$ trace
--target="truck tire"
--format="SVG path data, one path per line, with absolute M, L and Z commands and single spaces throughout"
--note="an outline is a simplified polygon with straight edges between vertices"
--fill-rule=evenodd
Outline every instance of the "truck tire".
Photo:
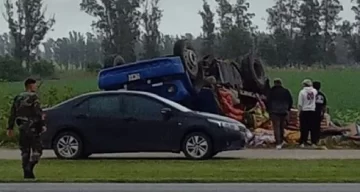
M 266 83 L 266 79 L 264 67 L 260 59 L 253 58 L 252 54 L 247 56 L 242 60 L 241 69 L 241 74 L 243 78 L 244 82 L 244 88 L 247 89 L 251 89 L 248 91 L 252 91 L 261 92 L 265 87 Z
M 125 61 L 123 57 L 119 55 L 116 55 L 113 61 L 113 66 L 117 66 L 125 64 Z
M 104 60 L 104 68 L 108 68 L 120 65 L 125 64 L 125 61 L 122 56 L 114 54 L 113 54 L 106 56 Z
M 178 40 L 175 44 L 173 50 L 174 57 L 175 56 L 179 56 L 181 59 L 183 64 L 191 79 L 193 80 L 197 78 L 198 78 L 199 67 L 197 59 L 197 54 L 191 43 L 187 40 L 183 39 L 184 40 Z

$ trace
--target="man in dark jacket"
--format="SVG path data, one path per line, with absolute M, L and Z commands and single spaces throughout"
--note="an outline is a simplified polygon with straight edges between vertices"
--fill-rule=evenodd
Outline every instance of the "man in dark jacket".
M 317 125 L 316 130 L 315 129 L 313 134 L 315 134 L 315 141 L 313 144 L 313 145 L 317 145 L 319 141 L 320 137 L 321 123 L 324 117 L 324 115 L 326 111 L 327 99 L 325 95 L 321 90 L 320 92 L 321 86 L 321 82 L 317 81 L 313 81 L 313 86 L 318 92 L 316 96 L 316 110 L 315 108 L 316 113 L 316 117 L 317 121 L 316 120 Z
M 271 88 L 267 97 L 267 108 L 271 118 L 273 124 L 273 128 L 277 146 L 276 147 L 277 149 L 281 149 L 283 144 L 283 139 L 286 120 L 287 117 L 289 112 L 290 111 L 293 104 L 293 100 L 290 91 L 282 86 L 282 81 L 278 78 L 274 80 L 274 86 Z

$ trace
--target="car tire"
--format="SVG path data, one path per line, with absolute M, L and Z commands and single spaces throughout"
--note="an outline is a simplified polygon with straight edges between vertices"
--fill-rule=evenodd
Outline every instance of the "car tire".
M 198 77 L 199 69 L 198 61 L 197 60 L 197 54 L 191 43 L 187 40 L 183 39 L 184 40 L 178 40 L 174 45 L 173 52 L 174 56 L 179 56 L 181 59 L 183 64 L 191 79 L 194 80 Z
M 203 160 L 207 159 L 212 158 L 214 154 L 213 149 L 213 145 L 212 141 L 208 135 L 201 132 L 194 132 L 185 136 L 185 137 L 182 144 L 182 150 L 185 155 L 188 159 L 199 160 Z
M 84 150 L 83 142 L 79 135 L 73 132 L 69 131 L 70 132 L 63 132 L 57 135 L 54 141 L 53 145 L 53 149 L 58 159 L 79 159 L 84 157 Z

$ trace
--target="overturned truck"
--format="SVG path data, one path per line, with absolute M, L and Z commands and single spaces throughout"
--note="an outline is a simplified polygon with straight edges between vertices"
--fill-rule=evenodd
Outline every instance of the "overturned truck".
M 175 43 L 173 50 L 173 55 L 166 56 L 147 60 L 143 60 L 132 63 L 127 63 L 119 56 L 114 56 L 105 62 L 105 68 L 99 72 L 98 79 L 98 87 L 103 90 L 114 90 L 123 89 L 144 91 L 151 92 L 184 105 L 194 110 L 217 114 L 225 115 L 241 121 L 246 124 L 244 117 L 244 111 L 252 108 L 257 104 L 259 100 L 266 100 L 265 96 L 270 87 L 268 78 L 265 74 L 264 67 L 259 59 L 255 58 L 251 53 L 247 55 L 239 62 L 218 59 L 211 55 L 199 58 L 196 51 L 188 40 L 180 40 Z

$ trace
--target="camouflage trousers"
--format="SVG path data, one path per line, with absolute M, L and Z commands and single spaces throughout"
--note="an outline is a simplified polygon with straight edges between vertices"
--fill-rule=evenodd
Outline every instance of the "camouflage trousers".
M 30 169 L 36 165 L 39 161 L 42 154 L 42 145 L 40 137 L 40 135 L 36 129 L 34 128 L 30 128 L 23 126 L 20 127 L 19 141 L 19 145 L 21 152 L 22 161 L 22 165 L 23 169 Z

